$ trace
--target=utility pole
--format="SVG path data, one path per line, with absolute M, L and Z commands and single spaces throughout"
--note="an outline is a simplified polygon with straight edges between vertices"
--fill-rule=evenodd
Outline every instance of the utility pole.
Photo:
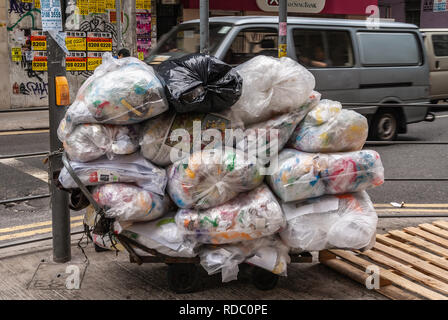
M 278 28 L 279 32 L 278 43 L 278 56 L 279 58 L 288 56 L 287 55 L 287 0 L 279 0 L 279 24 Z
M 117 53 L 122 47 L 122 32 L 121 17 L 122 13 L 121 6 L 121 0 L 115 0 L 116 13 L 116 17 L 117 35 Z
M 62 145 L 57 136 L 57 129 L 66 112 L 66 106 L 60 105 L 62 101 L 67 104 L 68 97 L 66 92 L 62 100 L 60 96 L 64 94 L 60 92 L 61 88 L 60 81 L 65 79 L 66 74 L 65 65 L 65 53 L 63 50 L 48 32 L 46 32 L 47 46 L 48 93 L 49 109 L 50 147 L 49 166 L 49 174 L 51 201 L 52 223 L 53 247 L 53 261 L 59 263 L 71 261 L 70 217 L 70 213 L 68 205 L 68 194 L 60 189 L 55 185 L 54 178 L 55 173 L 63 167 L 61 156 L 57 151 L 61 149 Z M 61 1 L 61 13 L 65 12 L 65 0 L 52 0 L 55 1 Z
M 209 0 L 200 0 L 200 52 L 205 54 L 209 54 Z

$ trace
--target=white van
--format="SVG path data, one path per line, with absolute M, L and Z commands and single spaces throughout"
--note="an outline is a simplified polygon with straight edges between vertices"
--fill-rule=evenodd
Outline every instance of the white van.
M 429 97 L 432 103 L 436 103 L 441 100 L 448 100 L 448 29 L 420 29 L 424 36 L 430 71 L 430 92 Z

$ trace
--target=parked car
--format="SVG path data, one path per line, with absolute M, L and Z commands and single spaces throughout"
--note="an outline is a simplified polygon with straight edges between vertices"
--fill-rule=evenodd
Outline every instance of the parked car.
M 429 68 L 423 44 L 423 37 L 416 25 L 391 22 L 381 22 L 378 29 L 367 28 L 366 20 L 325 19 L 288 17 L 288 56 L 306 66 L 316 77 L 316 88 L 324 98 L 336 100 L 346 103 L 399 103 L 420 104 L 428 102 L 429 86 Z M 232 65 L 238 65 L 257 55 L 277 56 L 278 18 L 273 16 L 233 16 L 210 18 L 210 54 Z M 397 133 L 406 133 L 408 124 L 425 120 L 428 113 L 428 107 L 422 105 L 413 107 L 384 107 L 370 106 L 351 107 L 369 118 L 372 137 L 384 141 L 396 139 Z M 199 51 L 200 41 L 199 20 L 192 20 L 177 26 L 162 38 L 146 60 L 150 64 L 157 64 L 164 60 Z
M 424 36 L 424 42 L 428 58 L 430 73 L 430 90 L 429 97 L 432 103 L 436 103 L 442 100 L 448 100 L 448 29 L 420 29 Z

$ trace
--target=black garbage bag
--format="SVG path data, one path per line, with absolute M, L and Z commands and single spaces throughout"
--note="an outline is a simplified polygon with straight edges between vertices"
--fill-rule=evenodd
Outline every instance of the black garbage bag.
M 175 109 L 179 113 L 193 112 L 193 111 L 206 113 L 223 111 L 231 107 L 240 98 L 242 91 L 242 78 L 234 68 L 212 56 L 201 54 L 192 54 L 176 59 L 168 60 L 159 65 L 157 69 L 158 75 L 165 83 L 165 90 L 168 101 Z

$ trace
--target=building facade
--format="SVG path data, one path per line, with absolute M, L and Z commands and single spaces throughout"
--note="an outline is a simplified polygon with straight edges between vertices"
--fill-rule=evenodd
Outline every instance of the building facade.
M 382 18 L 394 19 L 395 21 L 415 24 L 422 28 L 448 28 L 448 8 L 446 0 L 379 0 L 378 3 Z

